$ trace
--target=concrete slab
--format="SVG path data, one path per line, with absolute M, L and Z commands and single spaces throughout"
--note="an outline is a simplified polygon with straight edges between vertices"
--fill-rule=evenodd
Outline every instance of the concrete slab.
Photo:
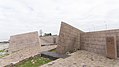
M 10 42 L 8 52 L 9 50 L 9 53 L 15 52 L 23 49 L 31 46 L 38 46 L 39 45 L 40 46 L 41 45 L 39 39 L 38 32 L 30 32 L 28 33 L 21 34 L 15 35 L 10 37 Z
M 117 57 L 117 48 L 116 41 L 116 37 L 106 37 L 106 54 L 108 58 L 116 59 Z
M 50 58 L 51 60 L 55 60 L 59 58 L 66 58 L 70 56 L 65 54 L 60 54 L 55 52 L 44 51 L 46 52 L 42 52 L 41 55 L 41 56 Z

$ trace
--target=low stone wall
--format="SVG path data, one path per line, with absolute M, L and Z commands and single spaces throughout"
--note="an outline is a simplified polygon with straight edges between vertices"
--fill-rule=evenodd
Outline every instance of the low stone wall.
M 56 35 L 57 36 L 54 35 L 52 36 L 44 36 L 40 37 L 39 36 L 41 45 L 45 45 L 56 44 L 58 43 L 58 36 Z

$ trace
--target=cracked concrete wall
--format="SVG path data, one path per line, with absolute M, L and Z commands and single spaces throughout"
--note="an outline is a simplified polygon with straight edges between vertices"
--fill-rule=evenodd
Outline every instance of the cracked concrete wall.
M 79 49 L 80 49 L 80 33 L 81 33 L 83 32 L 78 29 L 70 25 L 63 22 L 62 21 L 61 26 L 59 36 L 58 44 L 57 49 L 56 49 L 58 53 L 62 53 L 73 52 Z
M 31 46 L 41 46 L 39 39 L 38 32 L 31 32 L 29 33 L 21 34 L 15 35 L 10 37 L 10 44 L 8 49 L 9 53 L 15 52 L 23 49 Z

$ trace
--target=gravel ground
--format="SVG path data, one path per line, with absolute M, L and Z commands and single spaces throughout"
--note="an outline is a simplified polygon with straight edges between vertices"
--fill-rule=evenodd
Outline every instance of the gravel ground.
M 42 66 L 40 67 L 119 67 L 119 60 L 117 59 L 118 60 L 110 59 L 109 59 L 103 56 L 93 53 L 85 51 L 79 50 L 81 51 L 78 51 L 74 53 L 72 53 L 70 57 L 63 59 L 61 58 L 52 62 L 49 63 Z

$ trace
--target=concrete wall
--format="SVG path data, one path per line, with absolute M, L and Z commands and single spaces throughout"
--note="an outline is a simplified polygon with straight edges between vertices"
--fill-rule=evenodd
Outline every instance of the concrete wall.
M 119 56 L 119 29 L 113 30 L 100 31 L 90 32 L 83 32 L 76 28 L 72 27 L 72 26 L 67 24 L 63 22 L 62 21 L 59 35 L 58 45 L 57 48 L 57 52 L 60 53 L 73 52 L 78 49 L 86 50 L 92 52 L 106 56 L 107 56 L 106 53 L 107 49 L 106 48 L 106 38 L 108 37 L 112 37 L 110 36 L 115 37 L 116 37 L 117 52 L 118 58 Z
M 33 46 L 35 46 L 40 45 L 39 36 L 38 37 L 38 32 L 32 32 L 28 33 L 22 34 L 11 36 L 10 38 L 10 42 L 8 50 L 11 54 L 11 52 L 17 52 L 15 51 L 21 50 L 28 47 Z
M 119 55 L 119 30 L 109 30 L 105 31 L 101 31 L 93 32 L 81 33 L 81 48 L 82 50 L 86 50 L 92 52 L 93 52 L 107 56 L 106 55 L 106 37 L 115 36 L 116 36 L 117 47 L 118 57 Z
M 56 35 L 57 36 L 53 35 L 55 36 L 45 36 L 39 37 L 40 39 L 41 45 L 46 45 L 57 44 L 58 42 L 58 36 Z
M 56 49 L 58 53 L 62 53 L 71 52 L 77 51 L 75 50 L 80 49 L 80 33 L 83 31 L 78 30 L 80 29 L 75 28 L 72 26 L 63 22 L 62 21 L 61 26 L 59 36 L 58 44 L 57 49 Z

